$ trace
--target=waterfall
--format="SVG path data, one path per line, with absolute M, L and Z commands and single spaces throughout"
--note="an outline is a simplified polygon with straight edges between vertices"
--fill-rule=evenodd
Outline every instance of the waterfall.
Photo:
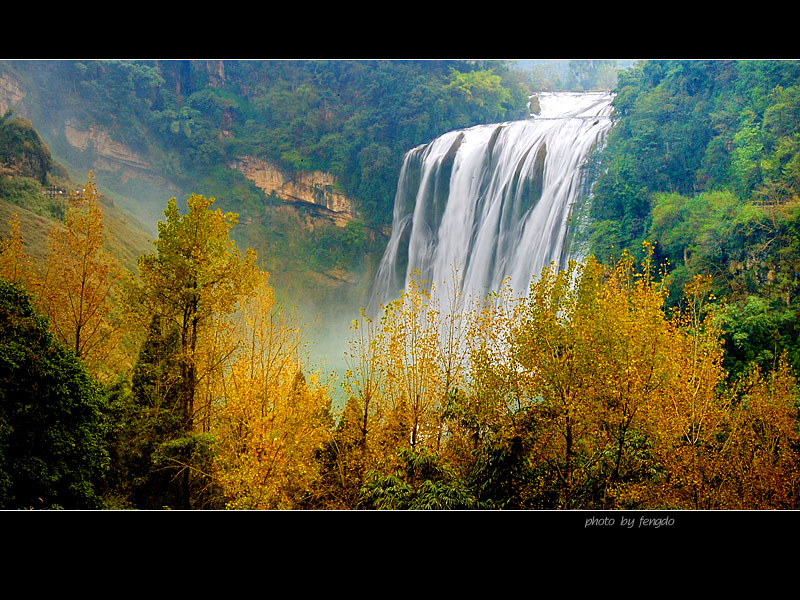
M 547 93 L 537 95 L 541 111 L 527 120 L 477 126 L 447 133 L 405 153 L 395 199 L 391 236 L 376 273 L 369 310 L 374 315 L 381 306 L 397 298 L 414 271 L 419 271 L 421 279 L 440 286 L 458 285 L 464 297 L 480 297 L 497 288 L 508 277 L 515 292 L 526 292 L 531 279 L 552 262 L 564 264 L 568 221 L 574 205 L 584 194 L 583 167 L 593 146 L 604 138 L 611 126 L 612 95 L 605 93 Z M 452 281 L 453 270 L 458 269 L 459 282 Z

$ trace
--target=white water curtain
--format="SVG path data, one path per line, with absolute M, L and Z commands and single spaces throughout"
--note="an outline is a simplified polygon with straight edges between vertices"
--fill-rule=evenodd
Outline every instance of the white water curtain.
M 563 263 L 568 220 L 574 204 L 582 195 L 582 169 L 593 146 L 605 136 L 611 126 L 612 95 L 604 93 L 550 93 L 538 95 L 541 112 L 527 120 L 480 126 L 448 133 L 406 153 L 396 193 L 391 237 L 376 275 L 369 311 L 373 313 L 400 294 L 412 272 L 419 271 L 422 278 L 446 294 L 449 286 L 457 285 L 464 297 L 480 298 L 488 291 L 496 290 L 509 277 L 513 291 L 524 294 L 532 278 L 551 262 Z M 458 268 L 460 279 L 453 282 L 453 269 Z

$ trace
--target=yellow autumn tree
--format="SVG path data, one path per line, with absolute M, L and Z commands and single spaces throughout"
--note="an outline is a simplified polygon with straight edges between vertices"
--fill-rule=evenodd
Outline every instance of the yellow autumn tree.
M 547 267 L 531 286 L 514 338 L 513 355 L 526 401 L 536 425 L 537 437 L 531 460 L 542 476 L 540 493 L 554 494 L 557 508 L 627 508 L 684 506 L 703 507 L 703 497 L 712 492 L 709 482 L 718 466 L 713 449 L 723 421 L 725 407 L 716 391 L 723 377 L 720 336 L 712 321 L 700 322 L 702 287 L 689 291 L 695 308 L 672 319 L 665 311 L 666 283 L 663 273 L 657 277 L 651 261 L 652 249 L 645 248 L 646 259 L 639 266 L 627 255 L 608 268 L 591 259 L 562 271 Z
M 784 355 L 780 357 L 773 371 L 765 373 L 754 363 L 737 379 L 731 390 L 730 415 L 727 423 L 725 444 L 723 448 L 725 493 L 719 500 L 720 505 L 730 509 L 797 509 L 800 504 L 800 433 L 798 429 L 798 409 L 800 398 L 797 382 Z
M 379 446 L 376 442 L 385 426 L 386 408 L 384 401 L 384 359 L 381 346 L 382 337 L 377 323 L 362 310 L 360 318 L 352 321 L 345 359 L 348 367 L 342 383 L 346 399 L 339 426 L 331 440 L 334 465 L 331 469 L 334 481 L 330 484 L 335 501 L 347 505 L 355 505 L 360 487 L 363 483 L 366 472 L 379 466 L 382 456 Z
M 114 314 L 116 287 L 122 274 L 116 259 L 106 250 L 103 229 L 103 213 L 93 175 L 90 171 L 86 186 L 81 191 L 71 193 L 63 226 L 55 226 L 50 233 L 47 264 L 36 293 L 38 305 L 50 321 L 50 327 L 55 337 L 85 362 L 93 374 L 98 374 L 112 362 L 108 360 L 119 339 L 119 331 Z
M 637 267 L 627 254 L 613 266 L 601 269 L 591 261 L 586 265 L 594 274 L 588 287 L 585 275 L 582 285 L 587 289 L 591 287 L 591 300 L 584 305 L 576 324 L 582 331 L 584 370 L 588 375 L 583 392 L 589 400 L 595 419 L 596 458 L 592 467 L 594 484 L 601 494 L 595 500 L 604 508 L 635 506 L 646 497 L 644 483 L 648 481 L 649 442 L 648 419 L 651 413 L 660 411 L 659 403 L 672 384 L 668 367 L 673 357 L 673 330 L 665 313 L 665 301 L 668 291 L 665 273 L 656 273 L 652 260 L 652 248 L 646 247 L 644 261 Z
M 374 319 L 364 313 L 351 323 L 351 336 L 346 356 L 348 368 L 343 384 L 347 400 L 329 450 L 328 496 L 337 498 L 334 502 L 356 504 L 359 489 L 369 473 L 392 473 L 398 466 L 402 450 L 425 452 L 448 460 L 459 452 L 450 449 L 451 430 L 447 422 L 449 407 L 460 397 L 468 367 L 466 348 L 467 322 L 456 286 L 450 286 L 452 292 L 442 299 L 434 285 L 428 287 L 415 272 L 398 299 L 383 307 L 380 315 Z
M 347 395 L 350 399 L 350 409 L 352 413 L 349 420 L 357 424 L 358 435 L 355 443 L 365 449 L 367 445 L 367 440 L 372 427 L 381 393 L 383 368 L 381 363 L 380 348 L 381 337 L 377 330 L 375 321 L 362 310 L 360 319 L 352 321 L 350 328 L 351 334 L 346 355 L 348 367 L 343 384 Z
M 215 476 L 229 508 L 248 509 L 284 509 L 297 507 L 309 493 L 318 476 L 315 454 L 328 438 L 330 425 L 328 417 L 329 395 L 317 378 L 304 373 L 302 358 L 302 340 L 298 326 L 286 321 L 283 313 L 276 304 L 266 273 L 262 273 L 254 294 L 242 302 L 236 325 L 238 346 L 230 366 L 218 382 L 220 405 L 213 418 L 212 431 L 215 437 Z
M 0 277 L 11 282 L 28 286 L 31 278 L 31 262 L 24 249 L 24 239 L 21 233 L 18 213 L 14 212 L 8 220 L 9 231 L 6 239 L 0 240 Z
M 544 425 L 538 439 L 536 461 L 546 465 L 554 485 L 559 491 L 558 507 L 573 508 L 586 502 L 582 496 L 599 455 L 599 447 L 595 438 L 598 429 L 597 410 L 590 392 L 592 364 L 587 349 L 586 326 L 589 322 L 580 315 L 594 299 L 592 269 L 581 273 L 573 262 L 567 270 L 559 270 L 553 266 L 544 269 L 530 287 L 513 340 L 514 367 L 523 388 L 521 401 L 535 410 Z
M 198 401 L 201 382 L 210 370 L 217 368 L 220 357 L 208 351 L 215 346 L 208 337 L 219 334 L 219 328 L 225 324 L 220 318 L 234 313 L 241 298 L 251 293 L 257 280 L 254 251 L 249 250 L 242 254 L 230 236 L 230 229 L 238 222 L 238 215 L 212 209 L 216 199 L 193 194 L 187 201 L 187 213 L 181 216 L 175 197 L 170 200 L 165 212 L 166 220 L 158 222 L 159 236 L 155 242 L 156 252 L 139 257 L 138 265 L 140 276 L 139 286 L 131 291 L 131 301 L 141 303 L 152 314 L 158 314 L 163 322 L 173 324 L 178 330 L 180 347 L 181 409 L 184 416 L 186 432 L 194 431 L 197 418 L 201 431 L 208 420 L 209 406 Z
M 382 350 L 384 358 L 385 378 L 384 396 L 392 410 L 399 426 L 405 429 L 407 438 L 405 442 L 412 450 L 421 447 L 435 449 L 439 443 L 442 424 L 441 413 L 443 409 L 446 391 L 443 370 L 445 363 L 440 344 L 440 309 L 431 291 L 427 290 L 418 278 L 412 276 L 406 289 L 398 299 L 388 305 L 381 320 Z
M 721 393 L 726 374 L 722 366 L 723 352 L 721 334 L 714 318 L 705 318 L 709 300 L 714 300 L 710 293 L 710 277 L 697 275 L 685 288 L 684 305 L 668 322 L 669 336 L 663 344 L 668 353 L 661 363 L 668 385 L 663 388 L 656 404 L 652 406 L 649 415 L 654 454 L 662 474 L 652 492 L 650 507 L 703 509 L 716 507 L 722 483 L 719 475 L 724 468 L 720 445 L 729 408 L 725 396 Z
M 360 469 L 369 464 L 383 494 L 403 494 L 402 469 L 390 460 L 401 448 L 407 456 L 424 455 L 477 483 L 476 494 L 499 493 L 498 502 L 551 508 L 658 509 L 796 508 L 800 484 L 798 468 L 798 387 L 786 360 L 779 361 L 774 372 L 763 373 L 754 366 L 732 386 L 722 365 L 724 348 L 709 276 L 697 276 L 685 286 L 683 304 L 672 312 L 667 307 L 669 278 L 653 264 L 653 246 L 644 244 L 644 260 L 638 264 L 627 254 L 610 266 L 592 259 L 560 269 L 551 264 L 532 282 L 527 297 L 517 297 L 507 285 L 487 296 L 475 308 L 459 313 L 462 323 L 447 322 L 434 295 L 413 281 L 398 301 L 389 305 L 379 324 L 363 319 L 354 325 L 354 361 L 349 388 L 350 398 L 338 438 L 338 456 L 356 457 Z M 344 483 L 346 473 L 358 472 L 342 459 L 338 464 Z M 349 486 L 365 481 L 353 476 Z M 455 347 L 464 354 L 447 356 Z
M 445 412 L 447 435 L 445 450 L 449 462 L 464 471 L 470 468 L 483 445 L 511 439 L 517 434 L 514 417 L 525 401 L 520 384 L 519 374 L 511 354 L 513 336 L 522 300 L 512 291 L 509 281 L 505 281 L 499 290 L 488 293 L 485 298 L 471 299 L 465 303 L 461 313 L 463 335 L 456 349 L 463 353 L 463 362 L 458 365 L 457 385 L 448 396 Z

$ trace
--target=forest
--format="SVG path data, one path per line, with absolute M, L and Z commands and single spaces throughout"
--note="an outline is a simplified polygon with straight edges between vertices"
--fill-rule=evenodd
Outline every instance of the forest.
M 99 191 L 95 172 L 62 199 L 42 196 L 41 189 L 69 178 L 27 121 L 6 113 L 0 121 L 0 197 L 14 209 L 0 244 L 0 509 L 253 509 L 378 510 L 797 509 L 800 475 L 800 63 L 794 61 L 639 61 L 615 72 L 615 123 L 604 146 L 593 155 L 591 203 L 587 207 L 591 254 L 581 261 L 545 268 L 522 297 L 505 287 L 478 298 L 443 297 L 429 283 L 412 276 L 406 291 L 377 316 L 363 313 L 352 320 L 347 336 L 346 370 L 340 377 L 309 361 L 304 321 L 280 300 L 260 252 L 239 243 L 235 234 L 241 216 L 225 192 L 215 199 L 223 178 L 180 199 L 165 200 L 155 238 L 146 250 L 126 259 L 108 242 L 112 200 Z M 514 75 L 503 65 L 424 64 L 438 80 L 421 78 L 418 65 L 271 64 L 306 82 L 263 91 L 248 107 L 226 95 L 228 116 L 243 126 L 234 144 L 257 144 L 292 168 L 333 168 L 333 154 L 347 150 L 339 165 L 345 184 L 363 199 L 366 224 L 381 223 L 388 214 L 395 181 L 369 161 L 381 155 L 387 166 L 428 135 L 476 123 L 513 118 L 527 92 L 556 83 Z M 149 83 L 164 75 L 150 65 L 135 65 L 141 75 L 132 88 L 95 81 L 94 93 L 148 98 L 148 119 L 163 118 L 164 139 L 204 130 L 200 109 L 175 111 Z M 373 103 L 360 96 L 338 104 L 307 82 L 363 92 L 345 83 L 357 73 L 374 84 Z M 211 167 L 220 148 L 213 134 L 174 160 Z M 198 70 L 176 73 L 194 87 L 192 106 L 224 102 L 221 93 L 200 89 Z M 49 216 L 45 242 L 15 211 Z M 588 73 L 576 62 L 570 87 L 592 88 Z M 133 65 L 61 65 L 53 69 L 124 69 Z M 419 106 L 388 92 L 414 89 Z M 363 113 L 342 116 L 343 107 L 362 106 Z M 129 111 L 142 110 L 143 102 L 121 103 Z

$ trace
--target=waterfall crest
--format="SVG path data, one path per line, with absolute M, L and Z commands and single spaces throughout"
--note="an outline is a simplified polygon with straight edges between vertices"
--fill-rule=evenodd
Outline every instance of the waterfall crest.
M 465 297 L 481 297 L 510 277 L 512 289 L 523 293 L 545 264 L 564 262 L 567 225 L 573 206 L 583 192 L 582 168 L 593 146 L 605 136 L 611 126 L 612 94 L 602 93 L 547 93 L 538 95 L 540 113 L 527 120 L 485 125 L 449 132 L 406 153 L 398 182 L 390 239 L 376 274 L 368 312 L 375 314 L 381 306 L 397 298 L 408 282 L 411 273 L 418 270 L 422 280 L 434 283 L 437 287 L 457 285 Z M 454 268 L 459 270 L 459 282 L 451 281 Z

